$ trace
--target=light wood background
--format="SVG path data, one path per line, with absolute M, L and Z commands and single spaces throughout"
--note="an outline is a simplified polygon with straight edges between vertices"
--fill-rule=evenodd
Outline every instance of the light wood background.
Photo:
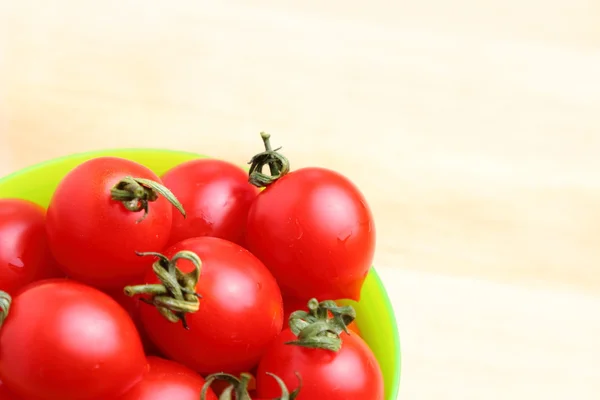
M 297 167 L 316 164 L 337 169 L 351 177 L 364 191 L 376 214 L 379 237 L 377 260 L 396 307 L 403 345 L 402 399 L 599 399 L 600 391 L 600 2 L 593 0 L 507 0 L 500 2 L 470 0 L 342 1 L 252 1 L 152 0 L 56 1 L 0 0 L 0 175 L 46 159 L 78 151 L 121 146 L 165 147 L 199 152 L 242 163 L 261 148 L 258 132 L 267 129 Z

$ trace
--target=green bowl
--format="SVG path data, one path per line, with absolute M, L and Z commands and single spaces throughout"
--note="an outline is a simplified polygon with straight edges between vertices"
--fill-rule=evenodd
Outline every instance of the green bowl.
M 192 159 L 206 157 L 193 153 L 153 149 L 119 149 L 72 155 L 48 161 L 19 171 L 0 180 L 0 198 L 20 198 L 27 199 L 47 207 L 52 194 L 62 177 L 79 164 L 89 159 L 101 156 L 115 156 L 134 160 L 152 169 L 156 174 L 161 175 L 173 166 Z M 400 376 L 400 348 L 398 331 L 393 309 L 384 286 L 373 268 L 365 281 L 360 303 L 352 303 L 357 312 L 357 324 L 361 334 L 375 354 L 382 368 L 385 384 L 385 400 L 397 400 Z

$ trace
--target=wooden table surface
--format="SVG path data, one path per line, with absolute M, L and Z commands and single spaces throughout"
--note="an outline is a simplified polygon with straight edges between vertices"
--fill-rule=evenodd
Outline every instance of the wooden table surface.
M 600 28 L 600 3 L 592 0 L 508 0 L 500 2 L 470 0 L 346 1 L 162 1 L 152 0 L 56 1 L 0 0 L 0 175 L 43 160 L 77 151 L 124 146 L 164 147 L 195 151 L 243 163 L 261 147 L 258 132 L 267 129 L 295 166 L 322 165 L 346 173 L 361 187 L 375 212 L 379 236 L 377 260 L 396 307 L 403 346 L 402 399 L 512 399 L 598 399 L 600 395 Z

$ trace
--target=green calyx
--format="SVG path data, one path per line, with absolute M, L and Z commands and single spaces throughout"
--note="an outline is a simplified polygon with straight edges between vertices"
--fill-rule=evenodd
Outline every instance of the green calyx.
M 308 302 L 308 311 L 296 311 L 289 315 L 289 325 L 292 332 L 297 336 L 297 340 L 286 342 L 286 344 L 295 345 L 309 348 L 330 350 L 336 352 L 340 350 L 342 345 L 342 340 L 340 336 L 342 332 L 349 334 L 347 326 L 355 320 L 356 316 L 356 312 L 352 306 L 338 306 L 335 301 L 329 300 L 321 302 L 314 298 Z
M 279 153 L 280 148 L 273 150 L 271 149 L 270 140 L 270 135 L 264 132 L 261 132 L 261 137 L 264 143 L 265 151 L 254 156 L 249 163 L 251 165 L 249 171 L 249 183 L 260 188 L 268 186 L 289 172 L 290 166 L 288 159 Z M 265 174 L 261 171 L 265 165 L 268 165 L 270 170 L 270 175 Z
M 239 379 L 233 375 L 224 373 L 217 373 L 206 376 L 206 380 L 201 392 L 200 400 L 205 400 L 209 389 L 213 382 L 217 380 L 223 380 L 229 384 L 219 397 L 219 400 L 251 400 L 248 390 L 248 386 L 253 376 L 247 373 L 242 373 Z M 295 400 L 301 390 L 302 382 L 300 375 L 296 373 L 299 382 L 298 386 L 294 391 L 290 393 L 282 379 L 275 375 L 267 372 L 267 374 L 275 379 L 280 387 L 282 392 L 281 396 L 272 400 Z
M 12 298 L 7 292 L 1 291 L 0 292 L 0 327 L 1 327 L 8 316 L 10 309 Z
M 181 321 L 184 328 L 189 329 L 186 319 L 186 314 L 195 312 L 199 310 L 201 295 L 195 292 L 198 281 L 200 277 L 202 261 L 195 253 L 188 251 L 182 251 L 175 254 L 170 260 L 162 254 L 150 252 L 146 253 L 136 253 L 140 256 L 154 256 L 159 259 L 152 266 L 154 272 L 161 283 L 131 286 L 124 287 L 124 293 L 131 297 L 138 295 L 148 295 L 151 299 L 141 298 L 141 301 L 155 306 L 162 316 L 174 324 Z M 194 270 L 189 273 L 182 273 L 176 264 L 179 259 L 189 260 L 194 266 Z
M 135 178 L 128 176 L 117 183 L 111 190 L 111 198 L 116 201 L 120 201 L 127 210 L 134 212 L 144 211 L 143 215 L 137 222 L 139 223 L 145 219 L 149 211 L 149 203 L 157 200 L 161 196 L 168 200 L 185 218 L 187 214 L 180 202 L 170 190 L 164 186 L 151 180 L 140 178 Z

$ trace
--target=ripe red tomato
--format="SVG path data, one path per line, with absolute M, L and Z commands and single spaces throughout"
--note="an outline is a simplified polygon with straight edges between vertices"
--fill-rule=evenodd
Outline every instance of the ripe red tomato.
M 149 267 L 148 260 L 138 257 L 135 252 L 161 251 L 167 243 L 172 222 L 172 206 L 164 195 L 170 199 L 170 193 L 152 183 L 162 184 L 160 179 L 149 169 L 133 161 L 114 157 L 100 157 L 82 163 L 65 176 L 56 189 L 47 211 L 47 230 L 50 249 L 65 272 L 74 279 L 99 288 L 108 289 L 121 288 L 144 274 Z
M 169 358 L 185 365 L 202 374 L 220 371 L 235 373 L 249 370 L 256 365 L 265 350 L 281 331 L 283 323 L 283 308 L 280 290 L 273 276 L 259 260 L 244 248 L 231 242 L 219 238 L 202 237 L 185 240 L 168 249 L 164 254 L 170 259 L 185 250 L 196 254 L 201 260 L 201 276 L 197 282 L 188 275 L 178 282 L 188 282 L 190 291 L 199 293 L 202 297 L 198 311 L 185 314 L 189 329 L 185 329 L 182 324 L 170 322 L 155 307 L 145 306 L 140 309 L 143 324 L 149 336 L 163 354 Z M 195 271 L 194 264 L 188 260 L 180 259 L 174 263 L 185 274 Z M 154 273 L 149 273 L 144 282 L 152 284 L 159 282 Z M 167 295 L 153 297 L 156 304 L 166 304 L 164 300 Z M 127 287 L 126 291 L 132 295 L 137 290 Z M 164 264 L 165 271 L 170 266 Z
M 310 298 L 345 299 L 359 300 L 362 286 L 371 266 L 375 247 L 375 227 L 370 209 L 364 197 L 356 186 L 341 174 L 324 168 L 304 168 L 284 174 L 289 167 L 285 158 L 275 151 L 270 150 L 269 135 L 262 135 L 267 151 L 254 157 L 252 161 L 250 180 L 256 185 L 267 187 L 257 197 L 249 211 L 245 241 L 247 248 L 269 268 L 277 280 L 285 297 L 293 297 L 307 302 Z M 273 182 L 260 172 L 263 166 L 274 160 L 270 165 L 277 178 Z
M 265 374 L 270 372 L 280 377 L 288 387 L 294 387 L 297 383 L 296 371 L 302 378 L 302 388 L 296 400 L 326 399 L 331 400 L 384 400 L 382 373 L 376 359 L 366 343 L 357 335 L 341 334 L 343 342 L 340 352 L 334 352 L 330 350 L 309 348 L 286 344 L 297 339 L 290 329 L 285 329 L 265 354 L 259 363 L 257 375 L 257 387 L 256 391 L 259 397 L 270 398 L 280 395 L 281 389 L 275 380 Z
M 188 368 L 175 362 L 156 357 L 151 356 L 147 358 L 148 362 L 148 370 L 141 382 L 123 396 L 118 400 L 162 400 L 166 399 L 183 400 L 198 400 L 202 389 L 205 383 L 204 378 Z M 209 389 L 206 395 L 206 400 L 217 400 L 217 396 Z
M 61 279 L 41 281 L 31 284 L 15 296 L 8 311 L 8 316 L 0 328 L 0 378 L 10 391 L 26 399 L 49 400 L 68 400 L 111 399 L 127 391 L 143 377 L 146 361 L 141 342 L 134 325 L 125 311 L 109 296 L 95 289 L 73 281 Z
M 249 183 L 247 172 L 237 166 L 225 161 L 214 159 L 198 159 L 186 162 L 175 167 L 164 174 L 162 180 L 165 186 L 169 188 L 182 204 L 187 214 L 186 218 L 176 213 L 173 217 L 173 223 L 169 244 L 174 244 L 189 238 L 204 236 L 217 237 L 231 241 L 241 245 L 245 229 L 248 211 L 252 202 L 258 193 L 258 189 Z
M 290 314 L 294 312 L 299 310 L 308 311 L 307 302 L 304 301 L 300 301 L 296 299 L 284 299 L 284 326 L 287 327 L 290 316 Z M 360 336 L 360 330 L 354 320 L 346 327 L 352 332 Z M 331 313 L 327 314 L 331 317 Z
M 19 199 L 0 199 L 0 290 L 13 294 L 27 284 L 38 280 L 64 276 L 63 272 L 59 269 L 48 247 L 45 229 L 45 210 L 40 206 L 31 202 Z
M 267 374 L 273 374 L 281 378 L 287 387 L 292 387 L 298 376 L 302 378 L 302 385 L 297 400 L 327 399 L 332 400 L 383 400 L 384 392 L 382 372 L 374 355 L 365 342 L 357 335 L 349 335 L 344 332 L 344 326 L 353 321 L 356 313 L 352 307 L 339 307 L 332 300 L 319 303 L 315 299 L 311 299 L 307 312 L 299 311 L 291 316 L 289 329 L 285 329 L 265 353 L 258 366 L 256 376 L 256 391 L 259 397 L 271 398 L 280 394 L 280 385 Z M 335 313 L 335 318 L 327 315 Z

